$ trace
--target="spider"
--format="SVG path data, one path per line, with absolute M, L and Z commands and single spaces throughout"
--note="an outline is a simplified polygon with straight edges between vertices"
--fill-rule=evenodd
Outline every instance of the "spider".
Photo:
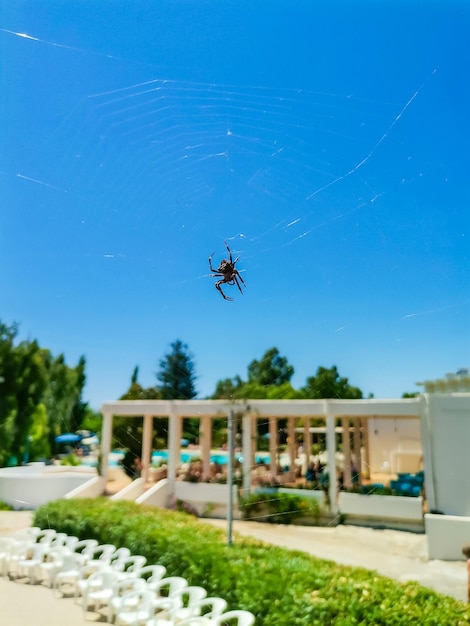
M 217 270 L 214 269 L 211 262 L 214 252 L 209 256 L 209 264 L 211 272 L 214 272 L 209 276 L 222 278 L 215 283 L 216 288 L 225 300 L 232 301 L 234 298 L 227 297 L 223 292 L 221 288 L 222 284 L 232 285 L 236 284 L 241 293 L 243 294 L 241 287 L 238 281 L 238 278 L 245 287 L 246 285 L 235 266 L 240 257 L 237 257 L 233 262 L 231 250 L 225 240 L 225 245 L 229 255 L 229 260 L 223 259 L 220 264 Z

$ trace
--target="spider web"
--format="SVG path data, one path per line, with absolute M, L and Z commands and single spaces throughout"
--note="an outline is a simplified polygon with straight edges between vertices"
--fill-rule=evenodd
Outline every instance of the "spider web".
M 374 202 L 380 193 L 371 188 L 372 173 L 362 176 L 392 129 L 417 95 L 416 90 L 405 103 L 368 102 L 348 95 L 314 93 L 302 90 L 259 88 L 153 79 L 144 82 L 84 97 L 37 151 L 19 176 L 88 200 L 112 219 L 113 215 L 137 225 L 150 221 L 157 211 L 162 231 L 176 232 L 183 227 L 194 233 L 207 230 L 209 219 L 222 240 L 242 234 L 252 256 L 271 247 L 286 246 L 307 236 L 318 228 L 352 214 Z M 348 185 L 347 202 L 338 204 L 336 187 Z
M 368 270 L 371 256 L 390 276 L 397 260 L 390 239 L 399 244 L 402 212 L 395 215 L 383 200 L 391 195 L 398 204 L 403 189 L 418 186 L 425 164 L 412 156 L 414 145 L 406 134 L 419 118 L 419 109 L 434 74 L 432 69 L 416 83 L 381 95 L 323 92 L 296 88 L 201 82 L 162 78 L 154 67 L 138 67 L 136 83 L 126 83 L 118 72 L 130 62 L 103 54 L 93 65 L 97 78 L 72 91 L 77 97 L 61 105 L 51 98 L 52 115 L 41 136 L 32 127 L 16 169 L 4 168 L 19 184 L 36 187 L 46 194 L 37 219 L 65 224 L 71 236 L 70 252 L 65 241 L 57 246 L 60 259 L 75 253 L 77 259 L 94 258 L 96 274 L 110 291 L 120 290 L 138 275 L 134 293 L 162 290 L 179 305 L 185 297 L 196 298 L 202 287 L 196 281 L 208 275 L 207 257 L 215 250 L 215 267 L 226 253 L 223 241 L 228 241 L 248 288 L 252 307 L 270 300 L 276 308 L 288 304 L 305 316 L 313 305 L 311 269 L 324 263 L 329 267 L 320 289 L 342 283 L 346 273 L 350 284 L 341 302 L 332 303 L 342 314 L 317 317 L 317 329 L 327 323 L 331 334 L 347 328 L 355 303 L 355 286 Z M 89 52 L 5 30 L 3 36 L 16 37 L 22 45 L 51 47 L 51 57 L 65 54 L 90 59 Z M 276 277 L 266 276 L 267 268 L 279 268 L 286 276 L 301 271 L 308 273 L 310 285 L 279 290 L 272 289 Z M 392 311 L 397 319 L 409 319 L 438 309 L 432 299 L 425 306 Z M 369 230 L 376 236 L 367 253 L 360 248 Z M 411 246 L 427 238 L 420 233 L 408 235 Z M 115 267 L 104 276 L 99 262 L 103 260 Z M 245 299 L 246 318 L 256 312 Z M 382 276 L 377 276 L 371 288 L 381 288 Z M 316 258 L 314 254 L 323 239 L 327 241 Z M 213 281 L 206 280 L 207 293 L 213 289 Z M 367 313 L 378 319 L 378 307 Z M 59 95 L 62 86 L 51 81 Z M 453 308 L 454 302 L 444 302 L 444 307 Z M 80 349 L 93 347 L 80 341 Z M 412 234 L 419 231 L 404 225 Z

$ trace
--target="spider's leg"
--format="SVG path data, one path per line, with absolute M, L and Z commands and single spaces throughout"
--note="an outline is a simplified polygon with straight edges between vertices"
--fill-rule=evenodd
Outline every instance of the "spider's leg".
M 226 248 L 229 254 L 230 262 L 230 263 L 234 264 L 232 262 L 232 254 L 230 249 L 226 241 L 225 242 Z
M 243 285 L 246 287 L 246 285 L 241 275 L 238 271 L 239 270 L 234 270 L 234 275 L 239 278 Z
M 209 261 L 210 270 L 213 272 L 217 272 L 217 270 L 216 270 L 212 267 L 212 263 L 211 262 L 212 258 L 215 253 L 214 251 L 210 256 L 208 260 L 209 260 Z
M 241 288 L 236 275 L 234 275 L 234 280 L 240 292 L 243 294 L 243 292 Z
M 216 289 L 217 289 L 225 300 L 232 301 L 233 299 L 234 298 L 227 297 L 223 292 L 220 286 L 222 284 L 226 283 L 226 280 L 219 280 L 215 285 Z

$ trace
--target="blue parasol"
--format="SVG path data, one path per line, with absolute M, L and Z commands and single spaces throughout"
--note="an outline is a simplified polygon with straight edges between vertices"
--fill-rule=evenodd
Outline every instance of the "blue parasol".
M 55 442 L 64 444 L 75 443 L 82 440 L 82 436 L 74 433 L 66 433 L 55 437 Z

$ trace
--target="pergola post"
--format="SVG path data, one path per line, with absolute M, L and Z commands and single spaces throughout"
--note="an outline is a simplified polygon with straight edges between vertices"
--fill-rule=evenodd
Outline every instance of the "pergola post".
M 329 491 L 330 509 L 332 513 L 337 513 L 337 482 L 336 459 L 336 445 L 335 418 L 334 414 L 331 410 L 328 400 L 324 400 L 324 411 L 326 418 L 326 443 L 328 463 L 329 485 Z
M 177 414 L 172 401 L 169 401 L 169 405 L 168 448 L 169 452 L 168 465 L 168 479 L 170 483 L 172 493 L 174 490 L 174 483 L 176 479 L 176 470 L 180 463 L 181 445 L 181 438 L 182 428 L 181 417 Z
M 100 463 L 100 473 L 106 482 L 107 481 L 109 472 L 109 454 L 111 450 L 113 419 L 113 414 L 108 412 L 103 412 L 103 416 L 100 451 L 101 456 Z
M 269 419 L 269 442 L 270 464 L 270 472 L 273 476 L 277 476 L 278 472 L 277 453 L 277 418 L 272 416 Z
M 360 418 L 355 418 L 354 421 L 353 442 L 354 448 L 354 452 L 355 468 L 358 475 L 358 485 L 362 484 L 361 476 L 362 466 L 361 441 Z
M 151 463 L 152 440 L 153 424 L 153 416 L 148 414 L 143 417 L 143 431 L 142 444 L 141 461 L 142 465 L 141 476 L 145 482 L 148 482 L 149 470 Z
M 242 421 L 242 440 L 243 462 L 242 466 L 243 476 L 243 491 L 244 495 L 249 495 L 251 488 L 251 472 L 252 448 L 252 417 L 250 413 L 247 412 L 243 414 Z
M 366 478 L 370 479 L 370 452 L 369 441 L 368 420 L 366 417 L 361 418 L 362 432 L 362 437 L 364 453 L 364 461 L 366 468 L 365 474 Z
M 342 417 L 341 421 L 342 423 L 342 439 L 344 460 L 343 477 L 344 487 L 349 488 L 352 486 L 351 475 L 351 468 L 352 464 L 351 459 L 351 452 L 349 424 L 350 421 L 348 417 Z
M 310 462 L 310 458 L 312 449 L 312 434 L 310 431 L 310 424 L 311 422 L 310 417 L 304 417 L 304 425 L 303 444 L 305 459 L 302 470 L 304 476 L 306 472 Z
M 295 462 L 297 457 L 296 443 L 295 422 L 295 417 L 288 417 L 288 442 L 289 464 L 289 482 L 295 482 L 296 466 Z
M 211 428 L 211 415 L 204 415 L 200 417 L 199 434 L 199 443 L 201 452 L 203 471 L 203 477 L 208 478 L 210 474 L 210 463 L 211 441 L 212 437 Z

